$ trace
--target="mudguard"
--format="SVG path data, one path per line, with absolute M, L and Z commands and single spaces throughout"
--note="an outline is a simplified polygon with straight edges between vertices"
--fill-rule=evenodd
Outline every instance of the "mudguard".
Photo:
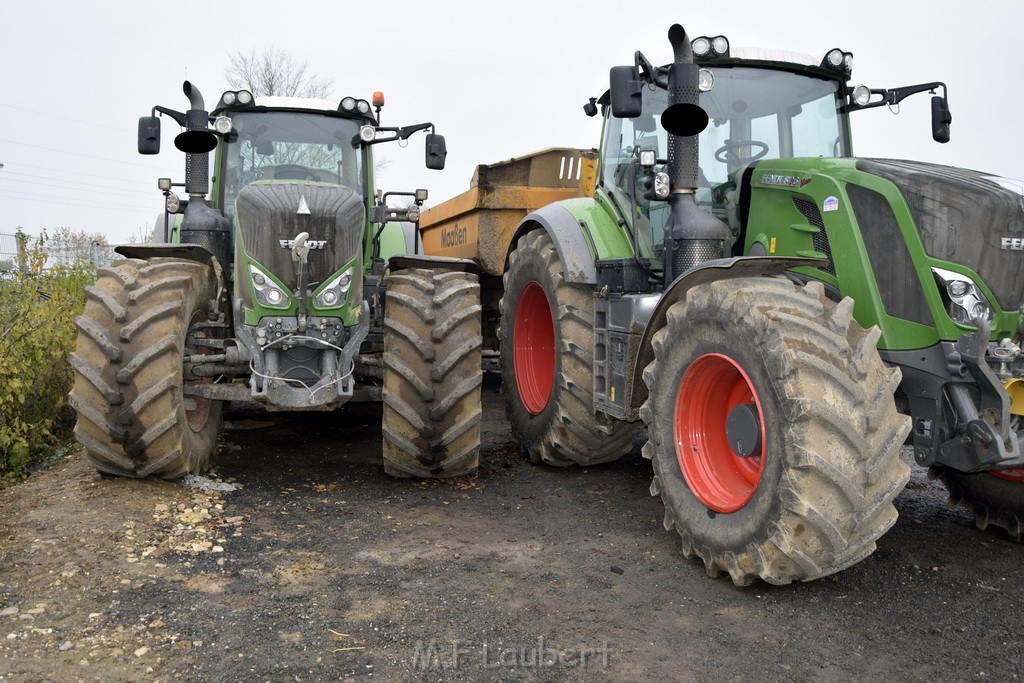
M 653 360 L 652 337 L 665 325 L 667 312 L 672 305 L 683 299 L 689 289 L 718 280 L 752 277 L 766 277 L 777 276 L 792 268 L 803 266 L 816 267 L 820 265 L 821 259 L 795 257 L 746 256 L 706 261 L 690 269 L 681 275 L 667 288 L 655 307 L 641 337 L 635 363 L 632 370 L 632 385 L 634 389 L 629 410 L 638 410 L 647 397 L 646 387 L 643 381 L 643 371 Z
M 410 268 L 422 268 L 440 270 L 447 270 L 480 274 L 480 267 L 473 261 L 469 259 L 418 254 L 401 254 L 393 256 L 389 259 L 389 268 L 391 273 Z
M 509 246 L 509 254 L 514 249 L 522 236 L 538 227 L 544 229 L 551 238 L 556 248 L 567 282 L 578 284 L 597 284 L 596 270 L 590 242 L 585 234 L 586 229 L 569 210 L 560 204 L 556 203 L 547 205 L 527 215 L 518 225 Z M 508 269 L 508 255 L 506 255 L 504 271 Z
M 116 246 L 114 251 L 119 254 L 128 258 L 147 259 L 157 257 L 174 257 L 206 264 L 218 263 L 216 257 L 207 249 L 201 245 L 185 243 L 148 243 L 146 244 L 129 244 Z M 219 262 L 215 269 L 219 271 L 220 267 Z

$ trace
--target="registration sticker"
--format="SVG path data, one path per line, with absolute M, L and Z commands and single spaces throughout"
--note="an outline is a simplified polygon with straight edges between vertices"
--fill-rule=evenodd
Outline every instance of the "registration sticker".
M 823 205 L 823 211 L 826 212 L 837 211 L 839 207 L 839 201 L 837 197 L 833 196 L 829 196 L 824 200 Z

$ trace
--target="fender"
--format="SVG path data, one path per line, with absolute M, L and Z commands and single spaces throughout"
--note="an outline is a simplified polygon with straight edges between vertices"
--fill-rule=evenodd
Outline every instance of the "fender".
M 545 206 L 527 215 L 518 225 L 510 243 L 509 251 L 506 255 L 504 271 L 508 271 L 508 257 L 522 236 L 538 227 L 545 230 L 553 241 L 563 267 L 566 282 L 578 284 L 597 284 L 596 270 L 591 249 L 591 241 L 585 233 L 587 228 L 578 221 L 568 209 L 557 203 Z
M 213 253 L 201 245 L 189 243 L 149 243 L 147 244 L 129 244 L 116 246 L 114 252 L 129 258 L 147 259 L 157 257 L 170 257 L 183 259 L 211 265 L 216 263 L 215 270 L 220 271 L 221 267 Z
M 390 272 L 394 273 L 403 269 L 414 268 L 422 268 L 473 273 L 480 275 L 481 270 L 478 264 L 469 259 L 418 254 L 401 254 L 393 256 L 389 259 Z
M 700 264 L 683 273 L 667 288 L 655 307 L 641 337 L 632 372 L 632 397 L 628 412 L 635 414 L 647 397 L 647 391 L 643 381 L 643 371 L 654 359 L 652 341 L 654 336 L 666 323 L 668 309 L 674 304 L 684 299 L 687 292 L 692 288 L 720 280 L 750 277 L 769 277 L 779 275 L 794 267 L 818 267 L 822 259 L 795 257 L 746 256 L 712 260 Z

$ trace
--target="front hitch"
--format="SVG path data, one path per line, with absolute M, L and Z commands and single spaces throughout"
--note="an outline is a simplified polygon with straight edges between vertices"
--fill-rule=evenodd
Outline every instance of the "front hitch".
M 990 335 L 990 324 L 986 319 L 976 318 L 971 323 L 978 328 L 976 332 L 963 334 L 954 345 L 974 381 L 978 391 L 978 400 L 974 400 L 966 383 L 952 383 L 947 386 L 947 392 L 957 414 L 959 423 L 964 425 L 959 434 L 940 445 L 938 462 L 965 472 L 977 472 L 993 469 L 1023 466 L 1024 462 L 1017 434 L 1011 427 L 1010 418 L 1011 400 L 1002 383 L 990 367 L 986 359 Z

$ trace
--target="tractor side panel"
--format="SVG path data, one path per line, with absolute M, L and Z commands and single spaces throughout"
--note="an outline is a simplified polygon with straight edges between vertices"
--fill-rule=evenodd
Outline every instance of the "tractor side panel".
M 762 161 L 751 176 L 749 213 L 744 233 L 743 254 L 764 253 L 770 256 L 814 256 L 828 259 L 828 266 L 797 271 L 822 281 L 855 301 L 855 317 L 862 326 L 878 325 L 882 333 L 879 348 L 886 349 L 925 348 L 941 340 L 955 340 L 968 329 L 951 321 L 930 269 L 933 265 L 970 275 L 989 296 L 985 283 L 964 265 L 933 259 L 926 253 L 909 207 L 898 189 L 890 180 L 858 170 L 855 159 L 789 159 Z M 1009 337 L 1016 325 L 1014 314 L 996 313 L 992 332 Z

